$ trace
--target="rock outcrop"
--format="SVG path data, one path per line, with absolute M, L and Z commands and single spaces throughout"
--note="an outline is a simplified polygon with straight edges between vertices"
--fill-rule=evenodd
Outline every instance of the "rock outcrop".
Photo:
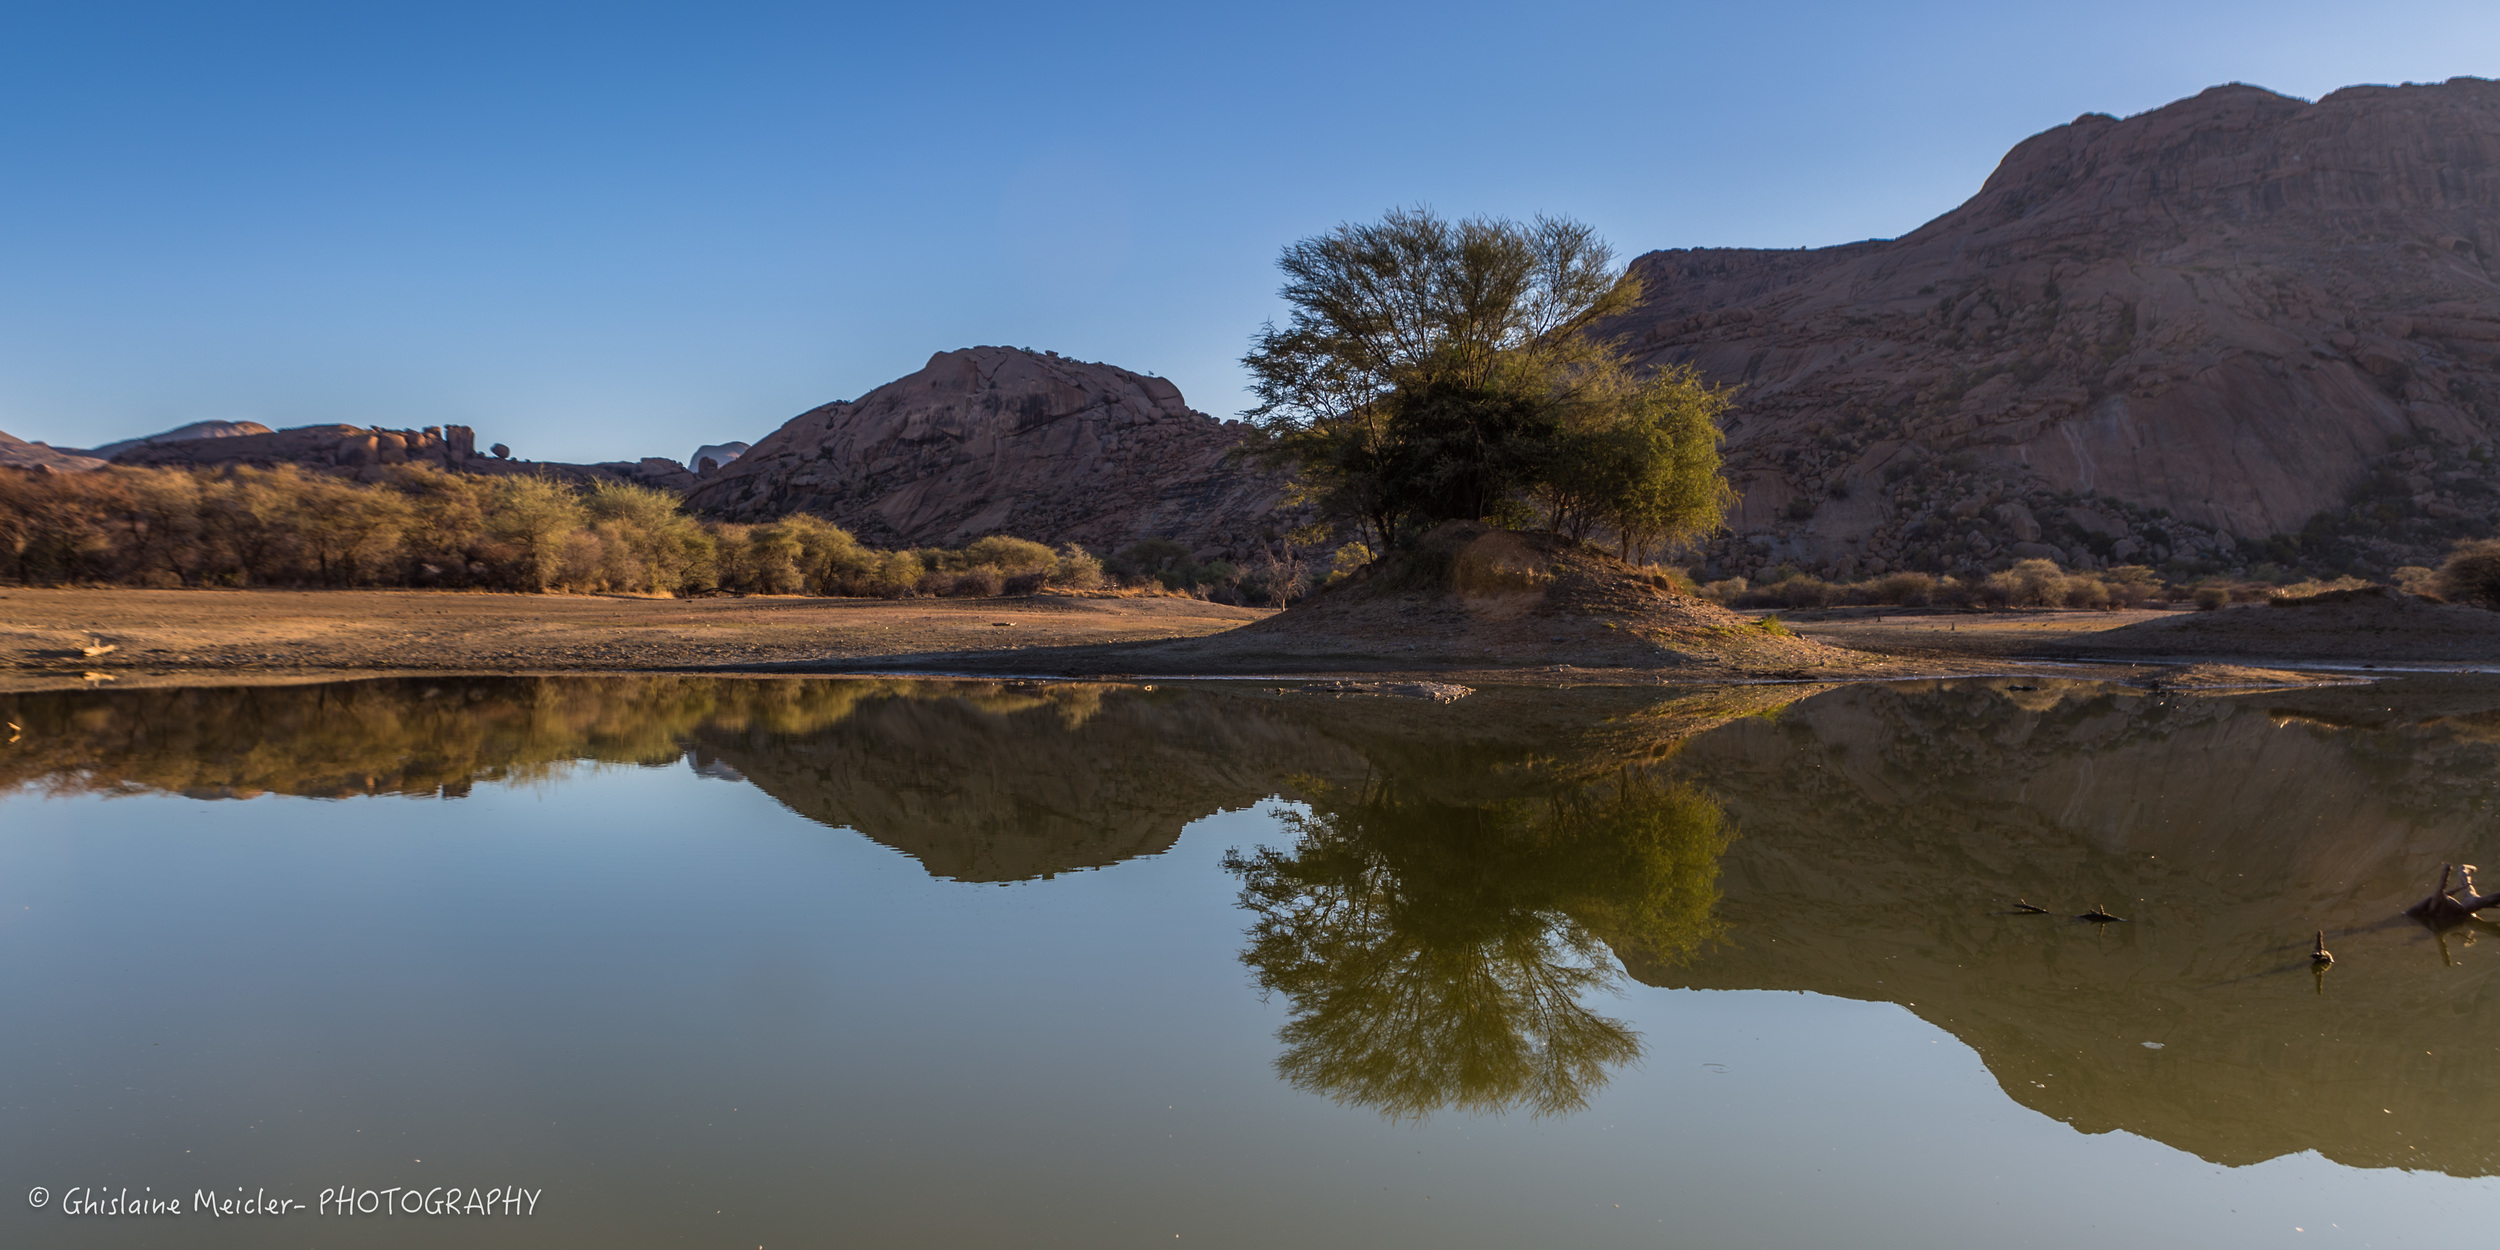
M 690 506 L 735 520 L 760 520 L 801 510 L 824 516 L 876 545 L 956 545 L 995 533 L 1111 551 L 1148 537 L 1180 541 L 1201 558 L 1246 558 L 1277 531 L 1283 483 L 1232 456 L 1250 428 L 1193 411 L 1170 382 L 1108 366 L 1006 347 L 978 347 L 935 354 L 923 369 L 851 401 L 825 405 L 792 419 L 693 491 Z
M 699 477 L 708 476 L 737 459 L 751 448 L 749 443 L 734 440 L 729 442 L 698 447 L 685 463 Z
M 310 426 L 225 437 L 143 442 L 117 452 L 110 463 L 140 467 L 199 467 L 244 466 L 268 468 L 284 464 L 367 482 L 379 481 L 393 465 L 424 464 L 447 470 L 490 476 L 528 475 L 549 476 L 584 486 L 602 481 L 633 482 L 682 492 L 694 485 L 695 476 L 673 460 L 653 457 L 634 462 L 579 464 L 518 460 L 478 453 L 471 427 L 452 425 L 399 430 L 338 424 Z
M 1730 533 L 1707 554 L 1715 574 L 1756 576 L 1781 565 L 1845 576 L 1906 567 L 1967 573 L 2041 555 L 2072 565 L 2167 564 L 2199 572 L 2275 564 L 2375 572 L 2435 559 L 2455 537 L 2491 532 L 2500 492 L 2500 82 L 2458 78 L 2441 85 L 2348 88 L 2311 103 L 2236 84 L 2124 120 L 2093 113 L 2020 143 L 1970 201 L 1903 238 L 1797 251 L 1709 249 L 1652 252 L 1635 261 L 1646 304 L 1614 326 L 1647 363 L 1691 363 L 1713 380 L 1743 387 L 1729 427 L 1728 464 L 1745 498 Z

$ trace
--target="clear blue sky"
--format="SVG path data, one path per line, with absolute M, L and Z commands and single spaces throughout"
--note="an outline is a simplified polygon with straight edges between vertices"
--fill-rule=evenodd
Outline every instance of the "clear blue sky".
M 1626 257 L 1667 245 L 1811 246 L 1902 233 L 1967 197 L 2013 142 L 2087 111 L 2134 113 L 2230 80 L 2312 98 L 2345 84 L 2500 75 L 2500 11 L 2480 3 L 1749 4 L 661 5 L 133 3 L 20 0 L 0 7 L 0 431 L 83 446 L 201 419 L 470 426 L 532 458 L 682 457 L 699 442 L 758 437 L 797 412 L 915 370 L 932 351 L 986 342 L 1045 348 L 1171 377 L 1198 408 L 1229 416 L 1244 404 L 1236 357 L 1275 304 L 1272 257 L 1289 240 L 1407 203 L 1455 214 L 1566 213 L 1595 223 Z

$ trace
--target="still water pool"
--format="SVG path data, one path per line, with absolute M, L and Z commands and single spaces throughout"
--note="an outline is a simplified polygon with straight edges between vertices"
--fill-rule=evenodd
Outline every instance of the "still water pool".
M 2500 686 L 2446 682 L 2196 697 L 2042 680 L 1714 689 L 1492 689 L 1448 705 L 1246 687 L 588 678 L 373 681 L 314 686 L 0 695 L 16 739 L 0 749 L 0 1244 L 19 1246 L 1005 1247 L 2456 1246 L 2500 1216 L 2500 929 L 2431 932 L 2399 917 L 2449 863 L 2500 850 Z M 201 1210 L 208 1196 L 303 1205 L 279 1215 Z M 2338 962 L 2313 973 L 2307 949 L 2322 928 Z

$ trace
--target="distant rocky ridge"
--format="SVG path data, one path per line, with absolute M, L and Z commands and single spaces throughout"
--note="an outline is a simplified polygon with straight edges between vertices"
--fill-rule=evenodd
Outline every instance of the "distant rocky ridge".
M 1251 428 L 1191 410 L 1171 382 L 1118 368 L 1005 346 L 937 352 L 922 370 L 850 401 L 828 404 L 794 418 L 693 490 L 690 506 L 735 520 L 759 520 L 796 511 L 815 512 L 880 545 L 956 545 L 995 533 L 1111 551 L 1149 537 L 1180 541 L 1202 559 L 1251 556 L 1289 520 L 1277 512 L 1285 482 L 1233 457 Z
M 631 482 L 684 492 L 695 484 L 695 475 L 673 460 L 654 457 L 635 462 L 580 464 L 518 460 L 477 452 L 472 428 L 455 425 L 392 429 L 335 424 L 208 438 L 143 440 L 122 449 L 110 459 L 113 464 L 141 467 L 295 466 L 366 482 L 379 482 L 392 466 L 416 463 L 473 474 L 548 476 L 585 485 L 601 481 Z
M 2491 533 L 2500 494 L 2500 83 L 2462 77 L 2439 85 L 2348 88 L 2311 103 L 2236 84 L 2124 120 L 2091 113 L 2018 144 L 1972 200 L 1902 238 L 1810 250 L 1672 249 L 1637 259 L 1646 304 L 1614 325 L 1645 363 L 1686 363 L 1741 390 L 1725 450 L 1744 503 L 1705 561 L 1711 574 L 1759 577 L 1784 565 L 1840 577 L 1909 568 L 1968 573 L 2044 556 L 2072 566 L 2143 562 L 2209 572 L 2275 564 L 2374 572 L 2435 560 L 2455 537 Z
M 273 433 L 271 428 L 256 422 L 246 421 L 237 422 L 210 420 L 190 423 L 158 434 L 108 443 L 88 450 L 84 454 L 106 460 L 134 447 L 200 439 L 211 439 Z
M 59 472 L 77 472 L 101 467 L 104 461 L 75 450 L 56 449 L 42 442 L 29 443 L 0 431 L 0 467 Z

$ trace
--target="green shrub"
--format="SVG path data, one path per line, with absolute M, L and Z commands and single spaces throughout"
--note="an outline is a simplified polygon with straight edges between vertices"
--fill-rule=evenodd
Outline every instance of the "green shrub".
M 1089 590 L 1099 588 L 1105 581 L 1104 563 L 1080 546 L 1070 542 L 1056 553 L 1055 571 L 1049 579 L 1051 584 L 1074 590 Z

